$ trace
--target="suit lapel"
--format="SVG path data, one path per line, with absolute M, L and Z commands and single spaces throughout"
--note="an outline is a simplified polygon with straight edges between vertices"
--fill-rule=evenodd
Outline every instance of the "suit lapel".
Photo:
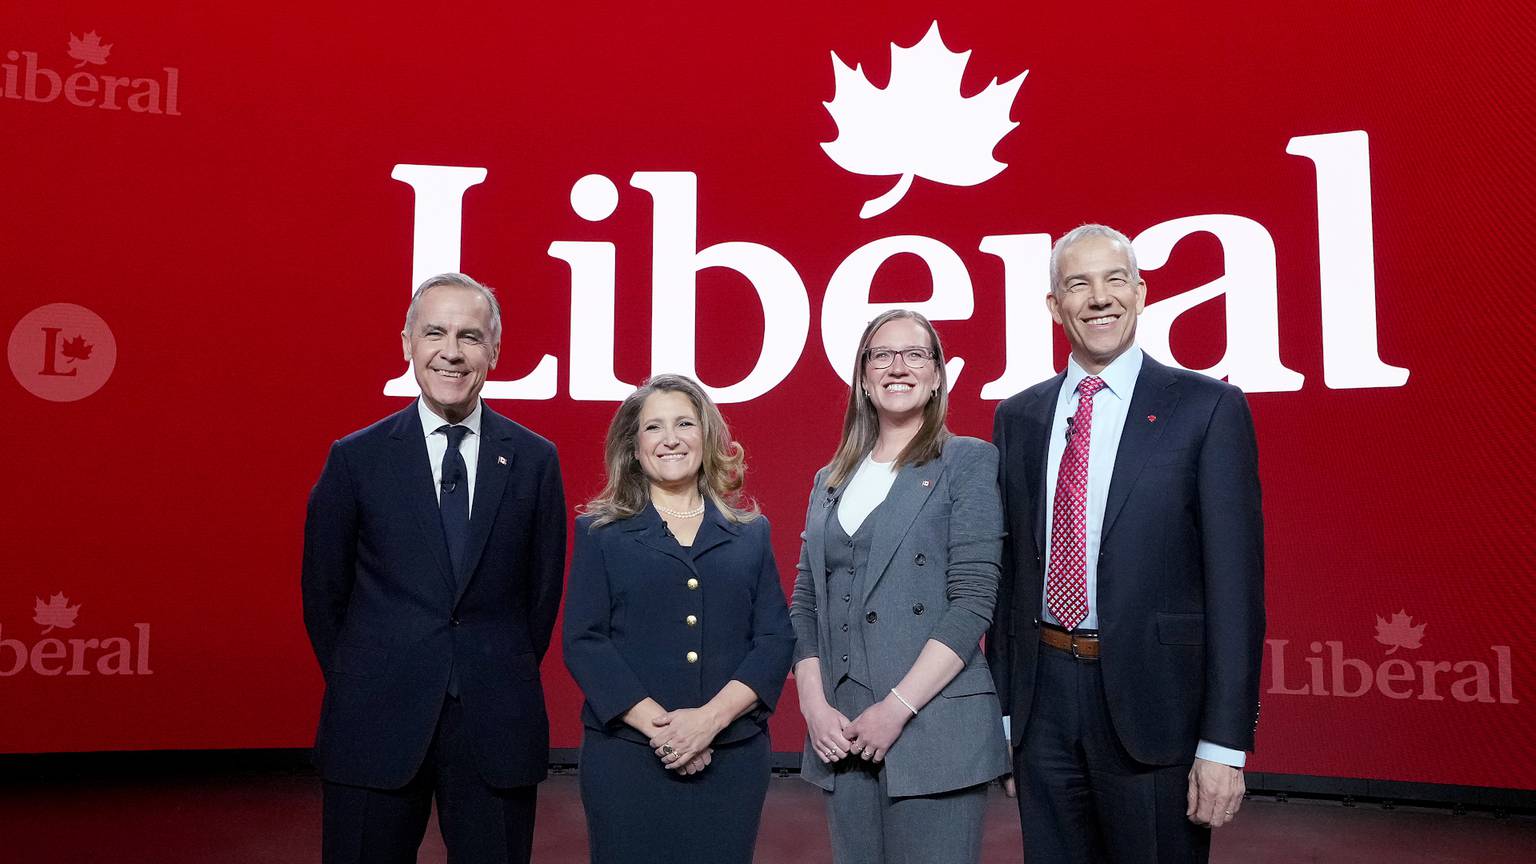
M 1064 372 L 1059 374 L 1051 385 L 1038 394 L 1034 402 L 1025 408 L 1024 415 L 1028 421 L 1022 451 L 1027 461 L 1025 475 L 1034 502 L 1032 526 L 1037 553 L 1043 554 L 1045 547 L 1045 531 L 1046 497 L 1048 493 L 1048 471 L 1058 467 L 1049 465 L 1050 436 L 1052 432 L 1056 407 L 1066 376 Z
M 730 522 L 706 497 L 705 501 L 706 511 L 692 546 L 687 548 L 691 558 L 695 560 L 710 550 L 731 540 L 739 533 L 739 525 Z
M 1172 420 L 1180 395 L 1177 380 L 1165 367 L 1148 357 L 1144 357 L 1127 413 L 1111 477 L 1100 534 L 1101 540 L 1109 534 L 1147 460 L 1156 449 L 1159 439 Z M 1162 417 L 1162 423 L 1148 420 L 1149 416 Z
M 891 562 L 897 548 L 935 488 L 943 467 L 941 459 L 935 459 L 921 466 L 908 466 L 900 470 L 882 506 L 883 510 L 875 524 L 875 534 L 871 541 L 870 554 L 863 592 L 863 600 L 867 599 Z
M 807 522 L 807 558 L 818 597 L 824 598 L 826 594 L 826 570 L 825 565 L 827 522 L 832 518 L 846 485 L 836 488 L 829 488 L 819 483 L 817 490 L 821 502 L 819 508 L 812 510 Z
M 470 533 L 463 563 L 463 572 L 456 574 L 456 601 L 462 597 L 477 568 L 498 514 L 500 505 L 514 464 L 515 454 L 508 442 L 512 433 L 501 417 L 486 406 L 482 406 L 481 437 L 477 462 L 475 490 L 469 528 Z
M 429 550 L 447 587 L 451 590 L 456 587 L 442 525 L 437 496 L 432 487 L 432 471 L 425 443 L 425 433 L 422 428 L 416 403 L 412 402 L 408 407 L 397 415 L 398 419 L 390 433 L 398 452 L 392 463 L 398 467 L 398 486 L 408 507 L 414 514 L 422 533 L 422 545 Z
M 639 543 L 679 561 L 691 570 L 695 569 L 690 553 L 692 547 L 683 547 L 670 535 L 665 522 L 651 504 L 647 503 L 646 508 L 625 522 L 625 530 Z M 705 539 L 705 526 L 709 524 L 710 507 L 706 504 L 706 516 L 695 539 L 696 543 Z

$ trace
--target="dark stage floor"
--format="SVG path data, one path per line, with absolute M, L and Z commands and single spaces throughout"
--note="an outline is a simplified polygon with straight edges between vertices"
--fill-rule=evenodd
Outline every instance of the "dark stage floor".
M 134 864 L 317 862 L 318 858 L 320 801 L 318 782 L 306 768 L 149 776 L 142 779 L 90 776 L 36 781 L 36 775 L 0 777 L 0 863 L 44 864 L 48 862 Z M 1365 864 L 1536 862 L 1536 819 L 1523 815 L 1501 818 L 1478 812 L 1460 815 L 1442 809 L 1369 805 L 1346 807 L 1335 801 L 1254 799 L 1246 803 L 1238 822 L 1217 834 L 1212 860 L 1227 862 L 1361 862 Z M 771 785 L 756 860 L 762 864 L 812 864 L 829 860 L 820 792 L 792 776 L 775 778 Z M 570 864 L 587 860 L 584 828 L 575 775 L 553 776 L 541 789 L 535 861 L 544 864 Z M 1006 864 L 1023 861 L 1013 803 L 995 791 L 987 824 L 985 861 Z M 420 857 L 421 862 L 443 862 L 445 857 L 434 823 Z

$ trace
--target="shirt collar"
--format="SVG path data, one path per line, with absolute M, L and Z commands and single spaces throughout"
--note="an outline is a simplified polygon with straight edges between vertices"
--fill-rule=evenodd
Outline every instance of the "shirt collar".
M 417 403 L 419 415 L 425 436 L 429 437 L 448 421 L 431 411 L 422 399 L 418 398 Z M 473 435 L 479 436 L 482 417 L 483 402 L 477 400 L 476 408 L 463 420 L 457 424 L 468 428 Z
M 1104 381 L 1107 390 L 1121 400 L 1129 400 L 1141 368 L 1144 354 L 1138 346 L 1133 344 L 1096 376 Z M 1077 362 L 1074 357 L 1069 354 L 1067 363 L 1066 376 L 1063 386 L 1064 393 L 1069 395 L 1075 391 L 1080 381 L 1089 375 Z

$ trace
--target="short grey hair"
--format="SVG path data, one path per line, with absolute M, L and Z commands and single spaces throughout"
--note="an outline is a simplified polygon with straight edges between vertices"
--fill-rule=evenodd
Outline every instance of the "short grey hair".
M 498 300 L 491 288 L 462 273 L 450 272 L 429 277 L 415 289 L 407 311 L 404 330 L 410 335 L 416 322 L 419 303 L 427 292 L 437 287 L 450 286 L 465 288 L 478 292 L 488 303 L 491 313 L 488 337 L 491 345 L 499 345 L 501 334 L 501 312 Z
M 1095 237 L 1103 237 L 1117 242 L 1125 248 L 1130 266 L 1130 275 L 1132 282 L 1139 280 L 1139 269 L 1134 248 L 1130 240 L 1123 233 L 1106 225 L 1090 223 L 1082 225 L 1064 234 L 1053 246 L 1050 257 L 1049 266 L 1050 290 L 1054 293 L 1060 289 L 1060 258 L 1068 247 L 1084 239 Z

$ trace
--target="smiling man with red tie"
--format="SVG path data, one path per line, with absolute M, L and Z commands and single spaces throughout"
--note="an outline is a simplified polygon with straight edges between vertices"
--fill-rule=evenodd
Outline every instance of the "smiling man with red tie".
M 1001 403 L 994 425 L 1007 527 L 999 601 L 986 645 L 1008 726 L 1026 852 L 1031 862 L 1206 861 L 1211 833 L 1237 815 L 1244 792 L 1242 769 L 1256 729 L 1264 623 L 1262 519 L 1254 426 L 1241 390 L 1207 376 L 1167 367 L 1142 354 L 1133 337 L 1147 294 L 1128 238 L 1105 225 L 1085 225 L 1063 236 L 1053 248 L 1048 306 L 1072 348 L 1066 371 Z

